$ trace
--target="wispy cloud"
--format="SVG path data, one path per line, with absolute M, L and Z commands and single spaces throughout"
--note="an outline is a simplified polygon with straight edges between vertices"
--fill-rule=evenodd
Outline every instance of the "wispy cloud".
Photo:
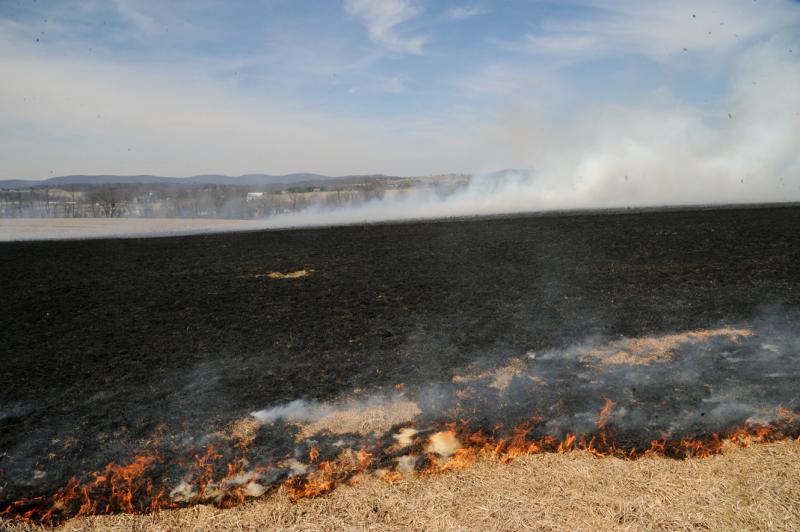
M 0 83 L 0 150 L 4 177 L 41 177 L 50 173 L 176 174 L 316 171 L 328 174 L 369 173 L 418 174 L 528 167 L 550 176 L 549 191 L 561 180 L 584 175 L 587 184 L 622 178 L 620 194 L 637 184 L 648 191 L 649 179 L 683 156 L 682 176 L 721 176 L 724 164 L 736 190 L 743 190 L 741 179 L 755 186 L 755 174 L 797 176 L 797 80 L 799 4 L 793 0 L 709 0 L 700 4 L 679 0 L 669 6 L 628 0 L 488 3 L 482 0 L 452 0 L 444 4 L 414 0 L 315 0 L 318 10 L 297 2 L 221 2 L 213 0 L 177 4 L 146 0 L 83 0 L 75 7 L 60 3 L 26 3 L 20 11 L 0 10 L 0 62 L 12 75 Z M 476 24 L 450 23 L 446 16 L 475 16 L 475 6 L 488 8 Z M 769 42 L 768 51 L 745 63 L 741 58 Z M 498 47 L 485 45 L 491 37 L 504 39 Z M 793 141 L 792 151 L 769 151 Z M 684 116 L 687 128 L 669 120 Z M 677 142 L 661 142 L 668 131 Z M 723 148 L 707 148 L 717 138 Z M 448 38 L 436 38 L 437 26 Z M 775 68 L 758 69 L 772 60 Z
M 717 54 L 740 48 L 747 40 L 761 37 L 795 25 L 800 21 L 800 10 L 788 10 L 785 2 L 740 3 L 734 10 L 727 1 L 713 0 L 699 4 L 683 0 L 667 4 L 620 0 L 613 2 L 600 2 L 586 0 L 581 3 L 590 8 L 585 14 L 546 18 L 538 30 L 527 34 L 519 41 L 495 41 L 501 48 L 551 57 L 577 57 L 582 59 L 611 54 L 638 54 L 660 62 L 667 61 L 685 52 L 698 52 Z
M 291 173 L 301 166 L 306 171 L 337 175 L 388 172 L 411 175 L 445 172 L 456 166 L 464 155 L 458 135 L 449 131 L 434 138 L 419 138 L 419 131 L 402 120 L 391 121 L 363 118 L 322 105 L 299 105 L 296 101 L 260 93 L 247 96 L 232 85 L 193 71 L 191 67 L 127 64 L 48 55 L 30 45 L 24 48 L 5 46 L 0 38 L 0 61 L 16 74 L 6 83 L 0 84 L 0 130 L 4 140 L 0 145 L 0 160 L 4 160 L 3 178 L 39 178 L 54 173 L 116 174 L 145 173 L 180 176 L 207 173 L 242 174 L 256 172 Z M 403 78 L 388 78 L 382 88 L 383 92 L 404 90 Z M 308 151 L 315 153 L 315 161 L 308 161 Z M 413 129 L 414 135 L 403 133 Z
M 478 5 L 464 5 L 462 6 L 457 6 L 449 9 L 445 12 L 444 17 L 449 20 L 458 21 L 481 15 L 486 14 L 486 10 Z
M 375 90 L 382 92 L 392 93 L 397 94 L 406 92 L 408 89 L 405 79 L 398 76 L 393 76 L 385 80 L 375 86 Z
M 113 0 L 113 4 L 120 15 L 134 26 L 140 32 L 149 34 L 155 32 L 158 26 L 154 19 L 143 13 L 129 0 Z
M 399 32 L 399 26 L 417 17 L 421 12 L 420 8 L 406 0 L 344 0 L 344 6 L 348 13 L 361 19 L 365 25 L 370 38 L 373 42 L 393 52 L 421 54 L 426 40 L 424 36 L 402 36 Z

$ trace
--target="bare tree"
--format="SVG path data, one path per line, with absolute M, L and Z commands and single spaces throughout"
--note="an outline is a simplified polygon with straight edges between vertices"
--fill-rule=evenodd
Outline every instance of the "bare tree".
M 384 187 L 382 183 L 376 179 L 366 178 L 363 183 L 363 189 L 366 202 L 374 199 L 379 199 L 383 198 L 385 191 Z
M 82 216 L 82 213 L 79 213 L 79 206 L 76 197 L 75 185 L 70 186 L 71 204 L 71 217 L 77 217 Z
M 101 215 L 108 218 L 121 217 L 125 211 L 126 204 L 120 193 L 109 186 L 105 186 L 94 192 L 90 196 L 93 206 L 97 206 Z
M 41 190 L 41 194 L 36 195 L 40 198 L 39 202 L 41 211 L 44 213 L 44 217 L 52 217 L 53 213 L 53 208 L 51 195 L 51 191 L 50 187 L 45 187 Z

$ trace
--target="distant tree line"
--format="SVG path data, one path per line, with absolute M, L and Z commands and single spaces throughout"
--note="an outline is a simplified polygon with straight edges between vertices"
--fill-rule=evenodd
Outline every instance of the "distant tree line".
M 138 184 L 42 186 L 20 189 L 0 189 L 0 217 L 107 218 L 131 217 L 154 218 L 232 218 L 239 219 L 268 217 L 278 214 L 302 210 L 315 205 L 333 207 L 379 200 L 389 194 L 399 197 L 414 189 L 429 188 L 445 194 L 457 189 L 464 181 L 444 181 L 437 177 L 430 180 L 403 178 L 389 179 L 367 178 L 355 182 L 328 184 L 318 183 L 290 186 L 268 186 L 260 188 L 228 185 Z

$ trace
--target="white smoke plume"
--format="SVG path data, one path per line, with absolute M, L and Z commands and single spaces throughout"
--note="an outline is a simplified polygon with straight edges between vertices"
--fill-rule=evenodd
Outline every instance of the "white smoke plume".
M 276 406 L 271 408 L 253 412 L 251 415 L 261 423 L 271 423 L 281 419 L 285 419 L 291 421 L 307 421 L 321 417 L 329 410 L 321 404 L 308 402 L 302 399 L 298 399 L 286 404 Z
M 647 102 L 631 105 L 590 104 L 573 110 L 561 123 L 552 123 L 542 113 L 523 108 L 512 110 L 512 118 L 493 127 L 487 138 L 487 158 L 524 162 L 526 169 L 473 176 L 469 185 L 444 198 L 434 195 L 383 199 L 336 209 L 313 207 L 300 212 L 281 215 L 266 222 L 269 227 L 305 226 L 570 209 L 611 208 L 799 201 L 800 193 L 800 109 L 800 64 L 790 42 L 780 36 L 753 48 L 737 60 L 725 96 L 706 106 L 688 104 L 666 93 L 653 94 Z

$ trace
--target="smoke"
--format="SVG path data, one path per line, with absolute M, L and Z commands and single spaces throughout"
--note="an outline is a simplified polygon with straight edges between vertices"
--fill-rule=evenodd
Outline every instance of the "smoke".
M 742 324 L 649 337 L 605 339 L 591 338 L 569 347 L 517 354 L 499 364 L 484 358 L 460 369 L 450 381 L 435 380 L 404 384 L 399 391 L 343 396 L 327 403 L 300 399 L 259 410 L 204 438 L 156 438 L 154 447 L 138 454 L 131 465 L 107 465 L 105 477 L 81 469 L 104 458 L 99 447 L 82 449 L 77 471 L 63 468 L 57 472 L 83 479 L 85 489 L 100 500 L 115 500 L 105 491 L 117 481 L 129 483 L 136 504 L 116 507 L 126 511 L 152 509 L 153 493 L 169 493 L 169 504 L 188 504 L 212 501 L 222 505 L 259 496 L 283 482 L 293 497 L 326 493 L 355 474 L 405 474 L 425 468 L 443 468 L 487 437 L 499 443 L 514 438 L 524 448 L 555 451 L 564 443 L 568 449 L 578 441 L 596 441 L 627 453 L 642 452 L 662 443 L 675 456 L 692 456 L 692 442 L 713 442 L 743 427 L 755 434 L 761 429 L 774 438 L 800 435 L 800 401 L 795 380 L 800 371 L 800 339 L 795 332 L 799 317 L 796 312 L 775 313 Z M 36 463 L 12 452 L 0 462 L 8 473 L 0 487 L 0 504 L 16 494 L 28 493 L 33 497 L 8 507 L 15 512 L 49 516 L 56 510 L 68 516 L 77 511 L 83 491 L 74 487 L 40 498 L 58 485 Z
M 728 326 L 649 337 L 612 339 L 590 338 L 569 347 L 521 354 L 500 364 L 483 358 L 460 370 L 450 382 L 434 381 L 409 386 L 405 393 L 343 399 L 325 403 L 297 400 L 250 414 L 264 426 L 284 422 L 301 426 L 299 437 L 318 439 L 326 434 L 359 433 L 363 436 L 384 437 L 386 431 L 394 430 L 393 440 L 407 443 L 420 432 L 430 435 L 448 421 L 468 419 L 475 423 L 474 429 L 508 428 L 538 418 L 540 436 L 549 435 L 560 438 L 569 433 L 591 433 L 602 423 L 611 425 L 631 443 L 647 444 L 651 439 L 692 437 L 724 431 L 750 423 L 769 424 L 800 407 L 794 379 L 800 371 L 800 342 L 793 328 L 798 319 L 796 312 L 782 315 L 765 315 L 737 327 Z M 376 411 L 382 412 L 384 422 L 361 427 L 347 420 L 367 420 Z M 599 413 L 607 401 L 613 402 L 613 410 Z M 447 447 L 453 442 L 436 441 L 431 444 Z M 397 433 L 396 426 L 407 425 Z
M 546 101 L 510 104 L 502 118 L 469 131 L 479 155 L 469 165 L 485 168 L 515 167 L 520 169 L 474 174 L 467 185 L 445 195 L 418 190 L 411 194 L 391 194 L 365 202 L 340 205 L 311 205 L 305 209 L 260 220 L 213 223 L 205 221 L 159 226 L 164 222 L 154 222 L 152 228 L 138 220 L 90 229 L 64 227 L 43 232 L 9 225 L 0 228 L 0 240 L 39 238 L 129 236 L 152 234 L 180 234 L 473 216 L 573 209 L 786 202 L 800 201 L 800 90 L 800 43 L 781 34 L 751 47 L 732 62 L 722 95 L 709 102 L 683 98 L 664 87 L 628 104 L 602 103 L 599 98 L 554 112 L 546 108 Z
M 280 419 L 286 419 L 290 421 L 308 421 L 320 418 L 331 408 L 322 406 L 318 403 L 310 403 L 302 399 L 298 399 L 284 405 L 280 405 L 270 408 L 254 412 L 250 415 L 262 423 L 272 423 Z
M 348 397 L 341 400 L 325 403 L 300 399 L 251 413 L 251 417 L 263 425 L 273 424 L 280 421 L 304 426 L 300 434 L 301 437 L 310 436 L 322 431 L 339 434 L 366 434 L 389 430 L 393 425 L 409 420 L 420 413 L 418 406 L 400 393 L 393 394 L 376 394 L 363 398 Z
M 435 195 L 389 198 L 341 208 L 312 207 L 300 212 L 282 215 L 265 222 L 269 228 L 511 213 L 548 210 L 799 201 L 800 193 L 800 101 L 800 66 L 791 47 L 800 48 L 782 37 L 777 37 L 750 49 L 736 60 L 725 93 L 712 103 L 690 104 L 665 90 L 654 92 L 642 101 L 627 105 L 590 103 L 574 107 L 554 121 L 545 110 L 516 103 L 505 118 L 485 132 L 486 164 L 518 165 L 526 169 L 474 175 L 469 185 L 443 198 Z

